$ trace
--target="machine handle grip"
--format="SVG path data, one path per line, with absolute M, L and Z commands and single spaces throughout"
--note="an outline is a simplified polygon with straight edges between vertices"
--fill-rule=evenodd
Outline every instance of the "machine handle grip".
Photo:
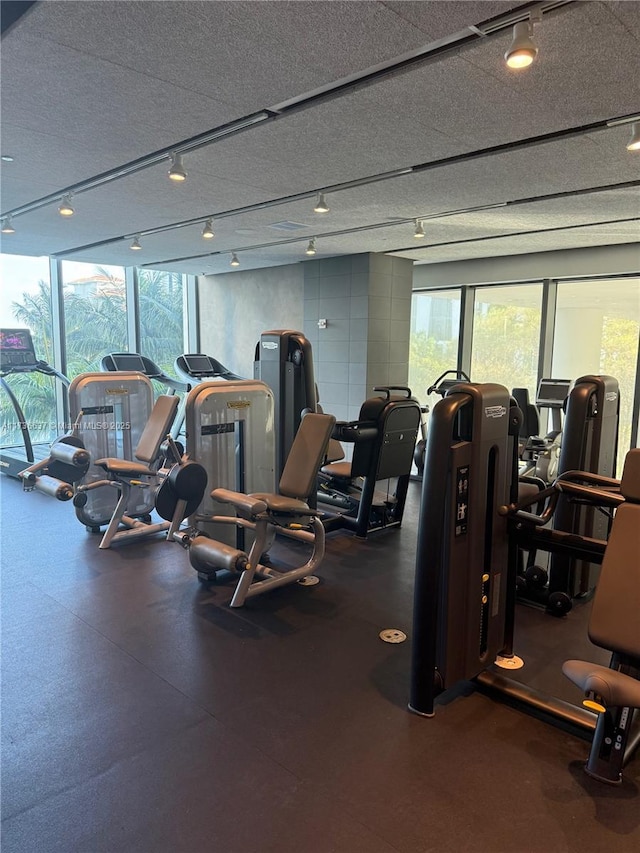
M 374 440 L 378 435 L 378 428 L 371 422 L 365 422 L 353 421 L 351 422 L 337 422 L 334 427 L 331 438 L 352 443 L 363 441 Z
M 411 390 L 408 386 L 398 385 L 392 385 L 388 386 L 374 386 L 373 390 L 387 393 L 386 394 L 386 398 L 389 399 L 391 395 L 391 391 L 402 391 L 406 393 L 408 398 L 412 396 Z

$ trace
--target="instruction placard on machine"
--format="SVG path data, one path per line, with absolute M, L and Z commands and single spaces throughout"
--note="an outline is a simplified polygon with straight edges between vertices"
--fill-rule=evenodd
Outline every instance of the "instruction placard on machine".
M 467 534 L 469 509 L 468 503 L 469 489 L 469 465 L 460 467 L 456 469 L 456 498 L 455 509 L 456 513 L 455 534 L 456 537 Z

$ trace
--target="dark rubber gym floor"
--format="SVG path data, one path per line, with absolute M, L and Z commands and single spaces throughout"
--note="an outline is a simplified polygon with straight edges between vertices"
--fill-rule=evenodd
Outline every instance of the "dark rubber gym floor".
M 361 542 L 346 534 L 330 534 L 319 586 L 288 586 L 252 600 L 241 610 L 230 610 L 231 583 L 203 589 L 180 546 L 156 538 L 104 551 L 76 520 L 72 508 L 35 493 L 24 494 L 18 481 L 2 479 L 2 853 L 166 853 L 485 853 L 620 853 L 640 850 L 640 757 L 630 762 L 621 788 L 602 786 L 582 773 L 588 741 L 478 691 L 469 683 L 439 705 L 431 721 L 408 713 L 410 643 L 387 645 L 377 637 L 383 628 L 398 627 L 410 634 L 418 485 L 412 482 L 404 526 Z M 517 650 L 528 660 L 522 677 L 578 701 L 578 693 L 558 672 L 565 656 L 603 657 L 586 641 L 587 604 L 560 620 L 521 606 Z

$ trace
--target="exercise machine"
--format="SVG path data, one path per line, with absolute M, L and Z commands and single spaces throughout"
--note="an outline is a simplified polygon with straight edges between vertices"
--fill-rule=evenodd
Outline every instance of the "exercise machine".
M 294 582 L 308 581 L 323 559 L 325 544 L 325 530 L 316 510 L 309 506 L 308 500 L 315 490 L 317 471 L 324 457 L 335 423 L 333 416 L 308 412 L 303 418 L 292 445 L 280 480 L 278 493 L 260 492 L 245 494 L 222 488 L 214 489 L 211 496 L 214 501 L 232 508 L 236 514 L 214 517 L 212 521 L 244 530 L 249 529 L 254 537 L 250 551 L 232 547 L 223 542 L 202 535 L 182 537 L 183 544 L 188 547 L 191 565 L 195 568 L 201 581 L 207 582 L 215 579 L 217 572 L 224 570 L 240 574 L 230 607 L 241 607 L 248 598 Z M 312 553 L 302 566 L 284 571 L 264 562 L 264 554 L 268 551 L 276 532 L 291 532 L 295 533 L 307 532 L 312 543 Z
M 277 438 L 276 453 L 276 468 L 279 477 L 282 471 L 290 449 L 305 411 L 317 412 L 318 400 L 314 374 L 312 350 L 310 342 L 301 332 L 290 330 L 270 330 L 262 333 L 255 350 L 254 369 L 254 377 L 266 383 L 273 390 L 275 410 L 275 430 Z
M 364 401 L 357 421 L 336 423 L 333 438 L 353 445 L 352 462 L 344 461 L 334 462 L 321 466 L 317 502 L 336 510 L 334 514 L 325 516 L 325 526 L 330 530 L 343 528 L 353 531 L 359 538 L 365 538 L 369 532 L 401 526 L 415 449 L 422 416 L 420 405 L 405 385 L 374 388 L 381 394 Z M 377 483 L 388 480 L 388 492 L 377 491 Z
M 74 501 L 76 516 L 89 532 L 98 533 L 111 519 L 119 498 L 114 488 L 104 484 L 105 471 L 95 463 L 97 459 L 114 458 L 133 461 L 136 447 L 151 415 L 154 397 L 153 388 L 148 377 L 140 372 L 120 371 L 116 373 L 93 372 L 82 374 L 72 380 L 68 390 L 71 422 L 71 435 L 81 440 L 91 459 L 91 464 L 82 480 L 84 486 L 100 482 L 100 488 L 85 489 L 83 496 Z M 148 489 L 132 484 L 129 492 L 126 513 L 130 517 L 145 518 L 152 512 L 154 503 Z
M 176 372 L 183 380 L 189 390 L 199 383 L 219 380 L 230 381 L 236 381 L 244 378 L 232 372 L 218 361 L 212 357 L 202 353 L 191 353 L 178 356 L 174 365 Z
M 563 673 L 585 692 L 583 706 L 593 713 L 586 727 L 595 729 L 586 772 L 600 781 L 617 784 L 621 781 L 623 768 L 640 741 L 640 728 L 632 733 L 632 724 L 640 706 L 640 591 L 640 539 L 637 534 L 640 505 L 640 450 L 631 450 L 627 455 L 621 480 L 581 471 L 571 471 L 561 475 L 543 494 L 543 511 L 529 509 L 525 500 L 501 510 L 525 532 L 535 538 L 543 537 L 552 553 L 580 558 L 602 566 L 594 596 L 588 627 L 589 638 L 596 645 L 612 653 L 608 667 L 583 661 L 569 660 L 562 665 Z M 615 512 L 608 540 L 604 541 L 546 528 L 562 501 L 571 499 L 592 507 L 603 507 Z M 484 672 L 481 682 L 505 690 L 517 699 L 530 700 L 536 694 Z M 563 719 L 571 718 L 556 700 L 543 708 Z
M 592 712 L 535 692 L 527 686 L 504 677 L 493 667 L 494 661 L 508 670 L 519 663 L 513 652 L 517 543 L 509 536 L 509 519 L 517 518 L 517 524 L 541 529 L 549 550 L 571 553 L 603 562 L 603 577 L 632 572 L 633 609 L 618 609 L 618 601 L 605 591 L 608 628 L 618 636 L 598 634 L 602 644 L 614 652 L 613 668 L 632 677 L 638 661 L 640 623 L 637 618 L 640 559 L 638 536 L 629 539 L 628 520 L 622 530 L 623 558 L 615 551 L 606 558 L 607 543 L 545 527 L 562 494 L 572 493 L 584 501 L 589 491 L 593 501 L 619 507 L 640 494 L 638 462 L 629 471 L 630 482 L 620 489 L 616 481 L 587 473 L 563 475 L 562 483 L 547 490 L 555 496 L 540 518 L 517 502 L 518 433 L 523 415 L 503 386 L 459 384 L 434 407 L 431 417 L 419 518 L 409 710 L 424 716 L 434 716 L 436 697 L 462 680 L 475 679 L 480 685 L 497 690 L 570 723 L 594 731 L 597 720 Z M 620 710 L 621 726 L 628 727 L 637 690 L 615 674 L 608 677 L 610 704 L 627 702 L 627 708 Z M 565 665 L 585 690 L 593 692 L 599 669 Z M 618 747 L 604 734 L 600 759 L 617 751 L 629 756 L 639 741 L 635 736 Z M 579 480 L 596 478 L 601 488 L 593 490 Z M 622 756 L 612 757 L 612 775 L 619 775 L 614 765 Z M 633 645 L 624 641 L 632 633 Z
M 587 697 L 582 703 L 597 712 L 598 718 L 588 761 L 585 767 L 587 774 L 601 781 L 616 784 L 622 782 L 622 769 L 635 747 L 631 738 L 633 717 L 640 707 L 640 552 L 638 531 L 640 526 L 640 450 L 632 450 L 627 454 L 619 491 L 625 500 L 618 506 L 607 545 L 589 622 L 589 637 L 592 642 L 612 653 L 610 666 L 606 667 L 583 661 L 569 660 L 564 663 L 563 672 Z M 596 478 L 590 480 L 596 486 L 606 478 Z
M 548 484 L 553 482 L 559 471 L 559 461 L 563 432 L 563 412 L 573 383 L 569 380 L 549 378 L 544 378 L 540 380 L 534 406 L 529 401 L 528 388 L 514 388 L 512 393 L 523 413 L 524 418 L 521 438 L 525 439 L 522 446 L 520 456 L 522 463 L 520 474 L 526 476 L 536 476 Z M 544 411 L 551 420 L 551 427 L 542 437 L 540 433 L 540 421 Z
M 45 361 L 39 360 L 36 356 L 32 335 L 30 329 L 2 328 L 0 332 L 0 383 L 11 403 L 20 432 L 21 444 L 2 446 L 0 450 L 0 473 L 18 478 L 25 468 L 49 457 L 49 443 L 33 442 L 28 422 L 15 392 L 11 387 L 8 377 L 36 373 L 52 377 L 60 381 L 65 387 L 69 387 L 69 379 Z M 55 429 L 54 424 L 50 424 L 51 428 Z
M 207 481 L 202 501 L 190 516 L 190 524 L 204 534 L 236 547 L 244 547 L 244 531 L 210 521 L 214 517 L 230 513 L 211 494 L 215 488 L 224 488 L 237 492 L 257 492 L 274 493 L 277 481 L 275 467 L 276 439 L 274 421 L 274 396 L 270 388 L 263 382 L 254 380 L 198 382 L 187 395 L 185 411 L 186 452 L 189 458 L 198 461 L 207 472 Z
M 512 405 L 509 392 L 501 385 L 458 383 L 432 408 L 419 515 L 414 604 L 411 695 L 409 709 L 428 716 L 433 715 L 436 696 L 459 681 L 474 678 L 497 657 L 504 647 L 507 604 L 508 533 L 506 521 L 497 510 L 514 496 L 511 472 L 513 449 L 521 419 L 520 409 Z
M 619 415 L 619 399 L 618 382 L 613 377 L 586 375 L 576 380 L 565 402 L 564 426 L 556 476 L 577 470 L 608 477 L 615 474 Z M 536 564 L 538 556 L 535 549 L 529 549 L 524 577 L 525 582 L 520 584 L 519 591 L 522 599 L 545 606 L 553 615 L 563 615 L 571 609 L 573 600 L 590 596 L 597 582 L 599 566 L 565 553 L 550 554 L 548 571 Z M 553 529 L 606 541 L 611 520 L 610 515 L 596 506 L 581 503 L 569 495 L 560 498 L 552 520 Z
M 96 489 L 110 488 L 116 491 L 118 499 L 106 530 L 99 545 L 102 550 L 124 540 L 129 541 L 163 531 L 167 531 L 167 538 L 173 538 L 183 520 L 200 504 L 206 483 L 206 473 L 201 466 L 183 457 L 169 432 L 176 415 L 179 402 L 177 396 L 159 395 L 134 451 L 134 460 L 116 457 L 96 459 L 94 463 L 107 477 L 76 488 L 74 502 L 77 509 L 83 507 L 88 493 Z M 165 520 L 153 523 L 150 516 L 134 517 L 127 514 L 133 487 L 149 492 L 153 496 L 148 500 Z
M 151 380 L 160 384 L 168 395 L 181 394 L 183 402 L 191 386 L 185 381 L 180 381 L 171 376 L 149 358 L 138 353 L 123 352 L 125 353 L 111 353 L 104 356 L 101 360 L 101 370 L 107 372 L 139 372 Z M 179 409 L 172 428 L 172 435 L 175 439 L 180 435 L 184 419 L 184 401 Z
M 427 397 L 435 393 L 444 398 L 447 391 L 456 384 L 462 381 L 467 382 L 471 382 L 468 376 L 465 372 L 456 370 L 447 370 L 438 377 L 426 390 Z M 414 461 L 417 471 L 417 475 L 416 479 L 421 480 L 423 475 L 425 459 L 427 435 L 427 415 L 429 412 L 429 406 L 424 404 L 421 408 L 421 417 L 420 432 L 421 436 L 416 445 L 414 453 Z

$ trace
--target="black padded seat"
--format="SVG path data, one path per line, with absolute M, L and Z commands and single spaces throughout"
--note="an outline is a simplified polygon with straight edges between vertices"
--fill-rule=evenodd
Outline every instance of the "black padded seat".
M 606 706 L 629 707 L 640 707 L 640 681 L 611 668 L 579 660 L 567 660 L 562 667 L 563 673 L 587 694 L 592 692 L 601 698 Z

